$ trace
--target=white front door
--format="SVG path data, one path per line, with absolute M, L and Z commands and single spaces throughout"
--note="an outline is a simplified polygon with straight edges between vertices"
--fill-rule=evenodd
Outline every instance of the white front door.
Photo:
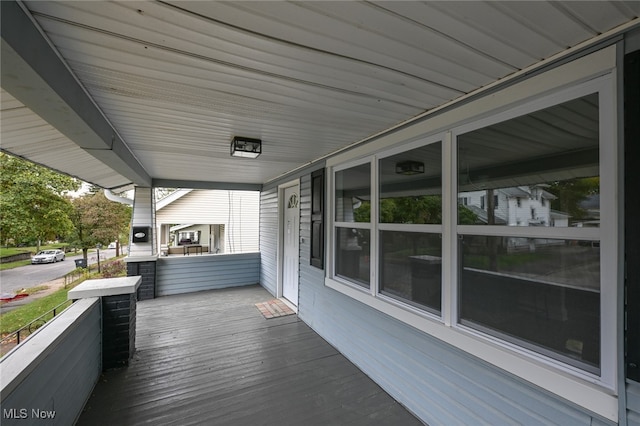
M 282 295 L 297 307 L 298 302 L 298 275 L 299 253 L 299 185 L 284 188 L 283 207 L 283 233 L 282 290 Z

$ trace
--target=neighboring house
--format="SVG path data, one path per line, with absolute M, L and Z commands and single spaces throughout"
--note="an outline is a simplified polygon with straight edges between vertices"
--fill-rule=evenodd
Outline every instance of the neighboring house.
M 560 212 L 552 212 L 550 201 L 558 198 L 542 188 L 534 186 L 520 186 L 511 188 L 501 188 L 489 191 L 476 191 L 462 192 L 458 194 L 458 202 L 478 214 L 478 219 L 486 224 L 488 220 L 487 210 L 490 206 L 487 197 L 493 196 L 494 224 L 506 224 L 510 226 L 568 226 L 567 215 Z
M 501 188 L 489 190 L 461 192 L 458 195 L 458 203 L 464 206 L 475 214 L 480 223 L 497 225 L 518 226 L 568 227 L 570 218 L 568 214 L 556 211 L 551 209 L 551 201 L 557 199 L 555 195 L 537 186 L 521 186 L 509 188 Z M 533 240 L 528 238 L 508 237 L 504 244 L 510 252 L 525 250 L 534 251 L 537 246 L 548 245 L 558 245 L 557 240 L 537 238 Z M 493 207 L 493 215 L 490 220 L 488 212 L 489 207 Z M 488 202 L 489 197 L 493 197 L 493 205 Z
M 258 218 L 259 194 L 253 191 L 201 190 L 179 189 L 162 199 L 156 202 L 156 220 L 158 236 L 158 253 L 175 254 L 183 254 L 182 245 L 191 244 L 201 245 L 204 253 L 220 254 L 227 253 L 258 252 Z

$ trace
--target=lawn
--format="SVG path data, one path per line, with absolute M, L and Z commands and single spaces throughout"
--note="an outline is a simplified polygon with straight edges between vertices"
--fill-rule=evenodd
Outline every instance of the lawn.
M 38 247 L 34 246 L 27 247 L 0 247 L 0 257 L 10 256 L 12 255 L 30 252 L 32 253 L 36 253 Z M 59 244 L 43 245 L 40 248 L 40 250 L 55 249 L 61 249 L 68 246 L 68 243 L 57 243 Z
M 91 265 L 92 272 L 77 274 L 83 269 L 77 269 L 68 274 L 76 281 L 56 291 L 49 295 L 34 300 L 7 313 L 0 315 L 0 333 L 3 338 L 8 334 L 12 333 L 34 321 L 46 313 L 49 313 L 42 319 L 45 321 L 38 321 L 38 325 L 42 325 L 45 322 L 51 319 L 53 315 L 50 311 L 67 301 L 67 297 L 68 291 L 82 282 L 86 279 L 103 278 L 107 278 L 119 276 L 126 276 L 126 267 L 124 262 L 120 259 L 112 259 L 103 264 L 102 273 L 96 273 L 97 265 Z M 29 294 L 46 289 L 42 286 L 26 289 Z M 29 331 L 27 330 L 20 333 L 21 340 L 28 336 Z M 69 305 L 65 305 L 62 309 L 55 311 L 58 314 Z
M 17 330 L 56 307 L 67 300 L 68 289 L 63 288 L 47 296 L 43 297 L 11 311 L 0 316 L 0 332 L 2 337 Z M 45 318 L 48 320 L 52 317 L 52 313 Z M 27 336 L 21 333 L 22 338 Z
M 32 247 L 0 247 L 0 258 L 2 257 L 25 253 L 36 253 L 38 249 L 34 246 Z M 29 259 L 19 261 L 3 263 L 0 264 L 0 270 L 12 269 L 17 267 L 24 266 L 31 264 L 31 260 Z M 40 250 L 55 249 L 60 249 L 68 246 L 68 243 L 58 243 L 60 244 L 46 245 L 41 246 Z M 80 251 L 77 253 L 81 253 Z
M 28 260 L 14 261 L 16 262 L 1 263 L 0 266 L 0 270 L 6 270 L 15 268 L 28 265 L 31 264 L 31 259 L 26 259 Z

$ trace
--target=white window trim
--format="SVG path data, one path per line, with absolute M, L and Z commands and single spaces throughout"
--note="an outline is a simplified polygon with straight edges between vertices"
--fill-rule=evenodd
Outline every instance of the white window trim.
M 587 372 L 457 324 L 457 285 L 443 285 L 442 319 L 377 293 L 377 283 L 372 273 L 371 292 L 334 278 L 333 215 L 328 222 L 327 255 L 328 265 L 325 285 L 424 332 L 613 421 L 618 419 L 617 391 L 616 292 L 618 280 L 617 251 L 617 144 L 615 71 L 615 47 L 609 47 L 504 90 L 519 95 L 510 98 L 508 93 L 501 93 L 488 100 L 483 98 L 435 119 L 431 125 L 443 145 L 443 222 L 441 226 L 443 238 L 443 282 L 452 283 L 457 274 L 457 235 L 530 235 L 583 240 L 601 240 L 601 278 L 601 373 L 599 377 Z M 457 208 L 457 187 L 455 135 L 530 112 L 596 91 L 600 93 L 600 172 L 602 213 L 600 228 L 583 229 L 557 228 L 548 231 L 541 228 L 457 225 L 452 219 Z M 419 123 L 371 144 L 327 161 L 329 190 L 328 205 L 333 212 L 333 173 L 370 160 L 372 166 L 372 208 L 378 197 L 377 174 L 373 166 L 381 156 L 410 149 L 411 144 L 422 144 L 430 125 Z M 375 224 L 372 210 L 371 236 L 390 224 Z M 402 143 L 403 135 L 414 142 Z M 493 110 L 482 109 L 493 104 Z
M 600 242 L 600 299 L 600 351 L 601 357 L 600 361 L 601 373 L 596 382 L 612 391 L 617 390 L 616 335 L 615 321 L 617 273 L 616 269 L 617 249 L 617 220 L 615 194 L 617 194 L 617 170 L 615 158 L 618 153 L 614 142 L 606 149 L 611 141 L 616 141 L 615 102 L 615 76 L 607 75 L 534 100 L 500 114 L 455 128 L 452 132 L 454 143 L 452 155 L 455 157 L 457 151 L 455 141 L 458 135 L 482 128 L 593 93 L 599 93 L 599 162 L 601 219 L 599 228 L 572 228 L 489 226 L 456 225 L 456 235 L 510 236 L 582 240 L 595 240 Z M 450 175 L 452 188 L 457 188 L 457 172 Z M 455 286 L 453 301 L 457 298 L 457 286 Z M 595 376 L 585 373 L 588 380 Z M 458 168 L 456 164 L 451 167 L 453 172 Z M 458 318 L 457 311 L 453 317 Z M 577 375 L 582 376 L 579 369 Z M 567 371 L 573 369 L 567 366 Z
M 331 172 L 326 174 L 327 178 L 327 190 L 326 205 L 329 210 L 325 237 L 327 266 L 326 269 L 329 276 L 342 285 L 362 294 L 369 294 L 373 295 L 375 290 L 373 284 L 373 268 L 370 268 L 370 279 L 369 288 L 366 288 L 344 278 L 337 276 L 335 269 L 335 229 L 340 227 L 344 228 L 348 228 L 372 230 L 372 223 L 336 221 L 335 202 L 335 173 L 369 163 L 371 176 L 373 176 L 373 160 L 371 156 L 356 159 L 334 167 Z M 373 183 L 373 177 L 371 177 L 370 185 L 371 205 L 371 217 L 373 217 L 374 200 L 373 199 L 374 188 Z M 370 232 L 370 250 L 374 249 L 373 232 Z
M 444 152 L 444 141 L 447 136 L 445 133 L 438 133 L 430 136 L 418 138 L 372 155 L 372 161 L 376 166 L 375 175 L 372 168 L 372 176 L 375 184 L 371 199 L 375 199 L 376 214 L 372 216 L 372 236 L 374 233 L 376 238 L 375 251 L 375 258 L 373 254 L 374 247 L 372 242 L 372 259 L 379 259 L 379 246 L 377 242 L 379 235 L 379 231 L 392 231 L 405 232 L 428 233 L 443 235 L 444 228 L 442 224 L 414 224 L 380 223 L 378 214 L 379 204 L 379 177 L 378 168 L 379 160 L 390 157 L 397 154 L 421 147 L 437 143 L 441 143 L 441 152 Z M 379 292 L 380 284 L 378 279 L 373 280 L 374 276 L 372 274 L 371 289 L 371 295 L 401 308 L 425 317 L 441 321 L 441 316 L 415 307 L 409 304 L 387 296 Z M 449 219 L 444 214 L 444 197 L 442 218 L 443 222 Z M 371 267 L 371 271 L 375 271 L 377 277 L 378 267 Z M 445 174 L 445 164 L 441 165 L 442 174 Z M 441 313 L 444 308 L 444 300 L 441 300 Z M 444 289 L 443 281 L 440 284 Z

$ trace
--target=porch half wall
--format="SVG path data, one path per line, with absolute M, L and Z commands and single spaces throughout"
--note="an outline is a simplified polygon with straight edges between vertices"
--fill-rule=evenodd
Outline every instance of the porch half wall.
M 310 218 L 311 184 L 310 175 L 301 176 L 300 265 L 299 300 L 298 313 L 300 318 L 375 381 L 386 391 L 423 421 L 429 424 L 542 424 L 575 425 L 602 425 L 611 424 L 572 404 L 482 361 L 471 354 L 464 352 L 324 286 L 324 271 L 310 265 Z M 276 265 L 277 232 L 261 232 L 262 267 L 261 284 L 270 291 L 276 286 L 275 275 L 271 271 Z M 268 190 L 262 193 L 261 225 L 277 225 L 277 190 Z
M 247 285 L 254 285 L 260 282 L 260 253 L 253 252 L 251 253 L 208 255 L 195 255 L 171 257 L 160 257 L 157 261 L 156 296 L 163 296 Z

